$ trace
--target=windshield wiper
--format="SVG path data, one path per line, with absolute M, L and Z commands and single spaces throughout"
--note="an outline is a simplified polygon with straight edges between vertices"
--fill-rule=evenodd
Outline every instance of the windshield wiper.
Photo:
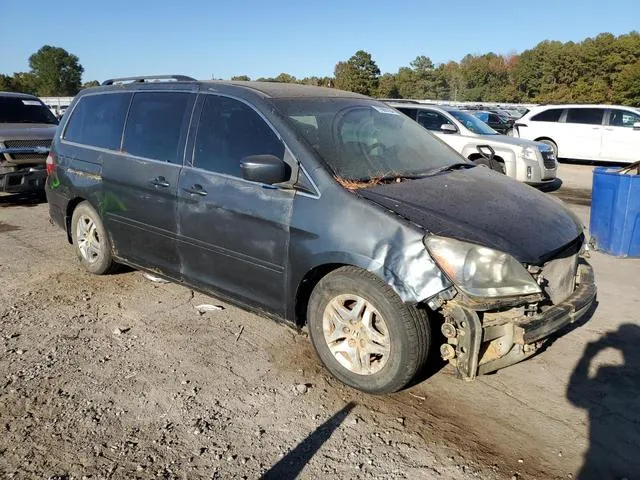
M 427 174 L 428 176 L 437 175 L 435 174 L 451 171 L 462 169 L 472 168 L 476 166 L 476 165 L 472 163 L 459 162 L 453 164 L 447 165 L 428 171 Z

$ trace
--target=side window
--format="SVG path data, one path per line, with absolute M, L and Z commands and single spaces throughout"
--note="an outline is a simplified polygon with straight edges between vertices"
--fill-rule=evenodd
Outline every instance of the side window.
M 419 110 L 411 108 L 393 107 L 395 108 L 410 118 L 414 120 L 416 120 L 416 116 L 418 111 Z
M 206 95 L 199 123 L 195 144 L 193 166 L 214 172 L 241 177 L 240 164 L 243 158 L 252 155 L 271 154 L 283 160 L 285 151 L 285 146 L 258 113 L 244 103 L 234 99 L 213 95 Z M 309 127 L 314 127 L 307 122 L 304 122 Z
M 440 131 L 443 124 L 452 124 L 448 119 L 439 113 L 434 111 L 426 110 L 419 110 L 418 112 L 417 119 L 418 123 L 427 129 L 433 131 Z
M 193 94 L 178 92 L 139 92 L 134 95 L 127 120 L 125 130 L 123 149 L 126 153 L 137 156 L 172 163 L 182 163 L 181 151 L 188 126 L 188 121 L 195 96 Z
M 81 97 L 74 109 L 65 130 L 63 139 L 81 144 L 114 150 L 118 150 L 120 146 L 125 119 L 132 93 L 118 93 L 116 94 L 108 94 L 90 95 Z
M 604 111 L 604 109 L 594 108 L 569 108 L 567 114 L 566 123 L 588 124 L 595 125 L 600 125 L 602 122 Z
M 531 118 L 532 121 L 551 122 L 558 122 L 563 111 L 563 109 L 554 108 L 548 109 L 542 112 L 535 115 Z
M 611 110 L 611 113 L 609 123 L 612 126 L 632 128 L 635 123 L 640 122 L 640 115 L 628 111 L 622 110 Z
M 489 116 L 487 113 L 483 112 L 479 112 L 475 114 L 475 116 L 485 123 L 489 121 Z

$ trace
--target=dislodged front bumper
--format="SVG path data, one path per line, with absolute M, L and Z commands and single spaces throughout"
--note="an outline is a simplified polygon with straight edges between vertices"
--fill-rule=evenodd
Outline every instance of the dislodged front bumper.
M 443 358 L 455 365 L 460 377 L 469 380 L 480 374 L 488 373 L 519 362 L 531 356 L 555 333 L 584 316 L 596 299 L 596 288 L 593 271 L 590 265 L 585 262 L 578 265 L 575 291 L 564 301 L 550 307 L 535 315 L 523 314 L 517 316 L 510 313 L 518 310 L 508 310 L 503 313 L 490 316 L 476 310 L 463 301 L 452 300 L 443 307 L 445 321 L 442 330 L 448 341 L 440 347 Z

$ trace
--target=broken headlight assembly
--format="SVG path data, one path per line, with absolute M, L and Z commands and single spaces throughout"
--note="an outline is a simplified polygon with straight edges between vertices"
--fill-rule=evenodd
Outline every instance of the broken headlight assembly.
M 510 255 L 506 253 L 478 245 L 439 236 L 431 235 L 424 238 L 424 243 L 430 254 L 450 280 L 462 291 L 472 297 L 500 297 L 541 293 L 540 287 L 525 267 Z

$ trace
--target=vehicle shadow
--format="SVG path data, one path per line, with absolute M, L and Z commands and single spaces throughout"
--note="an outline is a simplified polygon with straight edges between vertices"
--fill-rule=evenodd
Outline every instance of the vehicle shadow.
M 587 411 L 589 418 L 589 448 L 585 456 L 584 463 L 577 477 L 578 480 L 603 479 L 640 478 L 640 397 L 638 387 L 640 383 L 640 326 L 635 324 L 622 324 L 617 331 L 609 332 L 596 341 L 587 344 L 581 358 L 573 372 L 567 390 L 567 398 L 573 404 Z M 590 374 L 591 364 L 596 355 L 607 348 L 621 351 L 624 361 L 623 365 L 604 364 L 599 366 L 594 374 Z
M 344 421 L 350 412 L 355 406 L 354 401 L 349 403 L 318 427 L 293 449 L 268 470 L 261 478 L 266 480 L 273 479 L 292 479 L 296 478 L 324 443 L 329 439 L 332 434 Z
M 0 208 L 20 206 L 32 207 L 47 202 L 46 197 L 43 192 L 42 194 L 22 194 L 0 195 Z

